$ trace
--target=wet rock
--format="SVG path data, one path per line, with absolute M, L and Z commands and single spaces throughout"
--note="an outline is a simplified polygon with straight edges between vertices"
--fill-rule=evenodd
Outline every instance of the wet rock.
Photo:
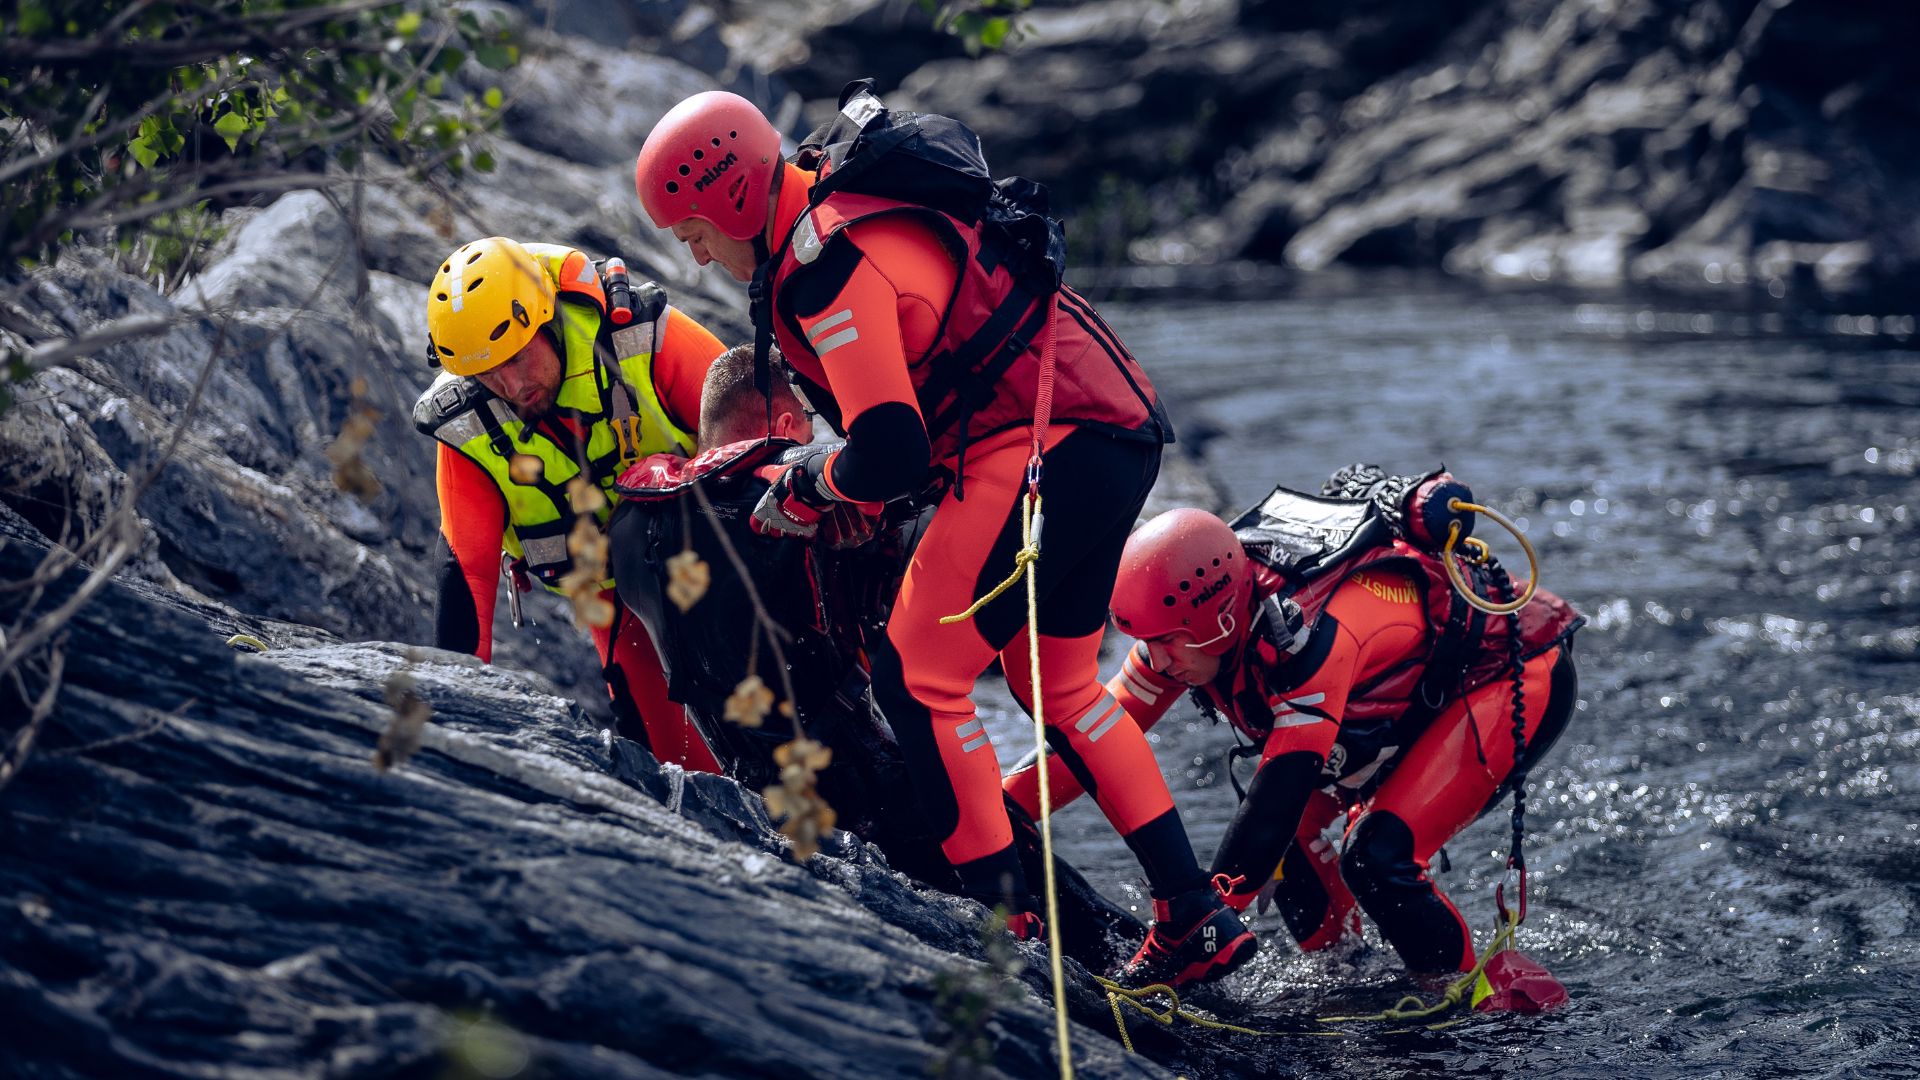
M 38 751 L 0 802 L 0 1011 L 37 1036 L 12 1042 L 9 1062 L 31 1075 L 203 1076 L 215 1071 L 443 1072 L 485 1059 L 523 1061 L 542 1075 L 913 1076 L 939 1058 L 950 1020 L 932 987 L 939 973 L 979 971 L 978 906 L 915 891 L 856 844 L 795 867 L 754 799 L 720 777 L 691 778 L 602 733 L 566 701 L 467 657 L 385 644 L 311 644 L 250 656 L 232 651 L 195 615 L 115 585 L 80 613 L 65 637 L 66 687 Z M 984 1030 L 998 1076 L 1052 1076 L 1050 1013 L 1035 995 L 1045 966 L 1028 950 L 1023 977 Z M 403 672 L 435 712 L 413 759 L 383 775 L 368 760 L 391 715 L 382 687 Z M 1076 1061 L 1084 1076 L 1169 1076 L 1094 1031 L 1075 1028 Z M 18 579 L 32 563 L 28 547 L 0 547 L 0 578 Z M 1076 983 L 1075 1017 L 1101 1023 L 1106 1002 Z M 22 704 L 7 687 L 8 732 Z M 73 587 L 78 571 L 54 585 L 56 601 Z

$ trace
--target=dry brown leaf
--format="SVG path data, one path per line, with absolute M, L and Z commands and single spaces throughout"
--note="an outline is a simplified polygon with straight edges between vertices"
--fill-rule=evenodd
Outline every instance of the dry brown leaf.
M 761 726 L 773 703 L 774 695 L 757 674 L 747 676 L 737 685 L 725 704 L 725 718 L 746 727 L 756 728 Z
M 384 696 L 393 712 L 387 727 L 380 738 L 372 759 L 375 769 L 383 773 L 403 765 L 421 747 L 425 725 L 431 720 L 432 709 L 416 692 L 414 679 L 402 668 L 389 677 L 384 686 Z
M 708 591 L 711 581 L 711 567 L 691 549 L 686 549 L 666 560 L 666 566 L 669 572 L 668 597 L 684 613 L 697 603 Z
M 837 820 L 836 812 L 819 796 L 816 787 L 818 773 L 831 762 L 831 748 L 803 736 L 775 749 L 774 756 L 781 769 L 779 782 L 766 788 L 763 794 L 769 813 L 779 824 L 779 831 L 792 842 L 795 861 L 803 862 L 818 851 L 821 838 L 832 831 Z
M 559 589 L 572 600 L 577 620 L 583 628 L 612 626 L 616 611 L 603 594 L 602 584 L 608 576 L 608 540 L 593 517 L 584 515 L 579 517 L 568 538 L 568 548 L 574 565 L 557 583 Z
M 575 476 L 568 484 L 567 490 L 573 512 L 585 516 L 596 512 L 608 505 L 605 494 L 600 487 L 590 482 L 583 476 Z
M 338 434 L 324 452 L 333 466 L 333 481 L 338 489 L 349 494 L 364 503 L 370 503 L 380 495 L 383 489 L 378 477 L 364 459 L 365 450 L 376 434 L 376 422 L 381 414 L 364 401 L 366 386 L 363 379 L 355 378 L 353 385 L 353 402 Z
M 540 481 L 544 474 L 543 464 L 538 457 L 528 454 L 515 454 L 509 460 L 509 475 L 513 482 L 524 485 L 531 485 Z
M 582 626 L 596 628 L 606 628 L 612 625 L 616 613 L 612 603 L 599 592 L 595 591 L 590 593 L 575 593 L 571 597 L 577 620 Z

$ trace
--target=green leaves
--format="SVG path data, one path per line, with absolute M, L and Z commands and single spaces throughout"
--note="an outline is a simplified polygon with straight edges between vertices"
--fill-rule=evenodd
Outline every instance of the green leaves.
M 517 45 L 492 42 L 476 44 L 475 57 L 483 65 L 493 70 L 501 71 L 511 67 L 519 59 L 519 51 Z
M 41 0 L 21 0 L 17 9 L 17 29 L 22 36 L 33 36 L 43 34 L 54 26 L 53 16 Z
M 10 59 L 0 77 L 0 122 L 29 136 L 0 139 L 0 170 L 10 170 L 7 205 L 0 208 L 0 248 L 14 267 L 49 261 L 75 237 L 112 243 L 140 270 L 166 263 L 143 237 L 203 185 L 217 183 L 225 194 L 207 213 L 279 186 L 287 173 L 380 159 L 413 174 L 494 169 L 494 156 L 477 144 L 496 122 L 509 96 L 480 71 L 507 69 L 521 57 L 513 19 L 499 13 L 405 0 L 368 8 L 326 0 L 16 0 L 0 9 Z M 179 231 L 182 250 L 196 243 L 197 230 Z
M 184 147 L 184 139 L 174 126 L 173 116 L 148 116 L 139 124 L 137 137 L 128 143 L 128 149 L 142 168 L 152 169 L 161 157 L 177 154 Z
M 960 38 L 970 56 L 978 56 L 984 51 L 997 51 L 1023 37 L 1027 31 L 1018 23 L 1018 17 L 1032 6 L 1033 0 L 918 0 L 919 7 L 932 14 L 935 28 L 951 33 Z
M 214 124 L 214 129 L 224 140 L 230 152 L 236 150 L 239 140 L 253 125 L 248 118 L 237 113 L 229 111 L 221 116 Z

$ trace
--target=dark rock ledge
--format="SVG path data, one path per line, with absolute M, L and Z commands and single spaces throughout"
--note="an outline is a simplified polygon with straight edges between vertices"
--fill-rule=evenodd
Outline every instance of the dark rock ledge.
M 913 888 L 845 834 L 804 868 L 790 863 L 757 798 L 723 777 L 689 776 L 600 731 L 571 703 L 467 657 L 382 643 L 300 645 L 255 656 L 231 650 L 206 617 L 116 584 L 83 610 L 66 634 L 67 682 L 37 754 L 0 798 L 0 1015 L 8 1019 L 0 1072 L 15 1077 L 502 1076 L 526 1056 L 520 1076 L 649 1077 L 666 1075 L 888 1077 L 923 1074 L 941 1054 L 952 1009 L 937 1001 L 936 978 L 949 971 L 987 987 L 977 905 Z M 1024 952 L 1025 969 L 985 1029 L 993 1060 L 979 1075 L 1054 1076 L 1042 953 Z M 394 773 L 376 773 L 369 758 L 390 717 L 382 686 L 404 668 L 435 711 L 419 753 Z M 1076 1062 L 1084 1076 L 1169 1076 L 1098 1031 L 1075 1025 Z M 1080 1022 L 1110 1026 L 1105 1003 L 1076 970 L 1072 1013 Z M 38 552 L 15 539 L 0 546 L 0 580 L 24 576 Z M 0 696 L 1 729 L 14 730 L 25 712 L 11 685 Z M 76 585 L 77 571 L 53 588 L 55 600 Z

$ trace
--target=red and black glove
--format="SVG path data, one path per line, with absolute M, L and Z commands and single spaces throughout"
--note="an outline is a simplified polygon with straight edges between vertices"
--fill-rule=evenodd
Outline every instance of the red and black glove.
M 824 448 L 777 467 L 779 471 L 771 475 L 772 483 L 754 507 L 748 525 L 757 533 L 768 536 L 790 536 L 811 539 L 817 534 L 821 520 L 839 501 L 821 480 L 819 473 L 830 464 L 831 448 Z
M 784 467 L 754 507 L 749 522 L 750 528 L 756 533 L 767 536 L 792 536 L 810 540 L 816 535 L 820 521 L 831 504 L 832 499 L 822 499 L 804 461 Z

